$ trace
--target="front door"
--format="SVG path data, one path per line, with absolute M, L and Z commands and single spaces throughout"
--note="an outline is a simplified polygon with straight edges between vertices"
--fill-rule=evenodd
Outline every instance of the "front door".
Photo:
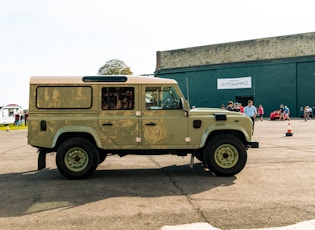
M 185 148 L 189 144 L 188 131 L 188 118 L 182 108 L 179 91 L 177 93 L 174 86 L 153 86 L 142 86 L 141 93 L 144 97 L 142 104 L 142 116 L 141 120 L 142 146 L 143 149 L 162 149 L 167 145 L 171 149 L 178 149 Z

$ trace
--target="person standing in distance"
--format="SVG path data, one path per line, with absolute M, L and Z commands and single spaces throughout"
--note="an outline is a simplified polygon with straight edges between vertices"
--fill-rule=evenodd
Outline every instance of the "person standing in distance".
M 261 121 L 263 121 L 264 111 L 264 109 L 262 105 L 260 104 L 258 108 L 258 116 L 259 116 Z
M 254 132 L 254 124 L 257 113 L 257 109 L 256 108 L 253 104 L 253 101 L 252 100 L 248 100 L 248 104 L 244 109 L 244 114 L 249 117 L 251 118 L 252 122 L 252 135 Z

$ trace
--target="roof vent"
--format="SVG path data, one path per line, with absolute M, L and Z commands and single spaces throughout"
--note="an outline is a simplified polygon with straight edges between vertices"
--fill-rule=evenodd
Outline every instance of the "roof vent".
M 125 76 L 84 76 L 82 80 L 84 81 L 82 82 L 125 82 L 129 79 Z

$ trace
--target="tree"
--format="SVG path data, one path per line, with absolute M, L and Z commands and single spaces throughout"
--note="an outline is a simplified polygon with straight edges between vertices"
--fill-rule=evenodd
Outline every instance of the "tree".
M 123 61 L 117 59 L 113 59 L 111 60 L 106 62 L 103 66 L 99 68 L 98 74 L 101 75 L 132 75 L 133 73 L 130 69 Z

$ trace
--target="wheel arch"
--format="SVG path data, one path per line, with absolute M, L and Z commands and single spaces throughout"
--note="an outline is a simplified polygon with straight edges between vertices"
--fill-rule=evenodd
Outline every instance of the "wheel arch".
M 75 137 L 79 137 L 84 138 L 88 140 L 96 146 L 96 147 L 101 148 L 101 142 L 96 132 L 93 128 L 89 127 L 85 127 L 76 126 L 72 127 L 64 127 L 60 129 L 59 129 L 54 138 L 53 143 L 54 149 L 57 149 L 60 144 L 66 140 Z
M 211 140 L 213 138 L 219 135 L 228 134 L 232 135 L 236 137 L 241 140 L 244 145 L 247 146 L 247 142 L 244 133 L 239 130 L 215 130 L 211 132 L 210 132 L 204 140 L 205 140 L 201 145 L 202 148 L 206 148 L 205 147 Z

